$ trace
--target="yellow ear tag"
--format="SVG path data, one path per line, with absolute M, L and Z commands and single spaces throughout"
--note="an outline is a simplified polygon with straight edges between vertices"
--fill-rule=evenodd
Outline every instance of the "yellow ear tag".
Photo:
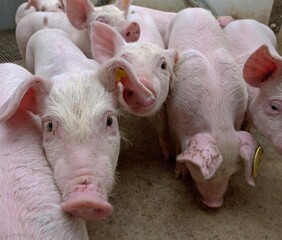
M 123 0 L 123 6 L 125 9 L 127 2 L 127 0 Z
M 263 150 L 261 146 L 259 146 L 256 150 L 253 162 L 253 177 L 256 177 L 258 173 L 260 165 L 262 160 Z
M 126 77 L 127 75 L 125 71 L 121 69 L 118 69 L 116 75 L 116 82 L 119 83 L 120 82 L 122 78 Z

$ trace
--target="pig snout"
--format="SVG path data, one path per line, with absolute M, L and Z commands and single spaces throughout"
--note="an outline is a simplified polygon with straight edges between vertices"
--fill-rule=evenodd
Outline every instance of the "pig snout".
M 140 29 L 139 24 L 135 23 L 137 22 L 133 22 L 131 23 L 126 27 L 125 28 L 123 32 L 121 34 L 127 43 L 128 42 L 135 42 L 139 39 L 140 35 Z
M 124 101 L 125 101 L 132 111 L 136 114 L 143 116 L 143 114 L 147 114 L 154 108 L 157 103 L 157 95 L 155 90 L 151 83 L 143 78 L 139 78 L 141 83 L 145 86 L 151 94 L 149 95 L 151 96 L 146 96 L 135 91 L 126 88 L 122 88 L 122 93 Z
M 69 195 L 63 198 L 62 209 L 66 212 L 70 213 L 78 217 L 89 220 L 98 220 L 103 219 L 108 216 L 112 212 L 112 208 L 111 204 L 107 201 L 107 197 L 97 191 L 93 185 L 78 185 Z
M 220 207 L 222 206 L 223 202 L 223 197 L 209 197 L 201 196 L 201 201 L 206 205 L 209 207 L 215 208 Z

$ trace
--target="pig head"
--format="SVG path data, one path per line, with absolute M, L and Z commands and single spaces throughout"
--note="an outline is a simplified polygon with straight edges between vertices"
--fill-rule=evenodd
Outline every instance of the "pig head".
M 62 194 L 62 209 L 85 219 L 100 219 L 106 217 L 113 209 L 107 199 L 114 183 L 114 175 L 120 148 L 120 136 L 117 119 L 118 115 L 116 108 L 118 82 L 127 87 L 132 91 L 146 92 L 142 85 L 133 79 L 134 74 L 126 61 L 119 59 L 113 59 L 101 67 L 97 72 L 93 72 L 64 74 L 56 79 L 54 83 L 36 77 L 19 83 L 9 98 L 0 107 L 0 121 L 11 118 L 19 107 L 37 114 L 41 117 L 43 146 L 48 161 L 54 173 L 55 182 Z M 121 71 L 123 78 L 119 77 Z
M 265 137 L 270 141 L 279 153 L 282 153 L 282 76 L 282 58 L 276 55 L 271 54 L 267 45 L 263 45 L 251 54 L 244 65 L 243 70 L 244 78 L 249 85 L 249 91 L 250 97 L 247 114 L 247 120 Z
M 94 8 L 93 4 L 88 0 L 65 0 L 66 9 L 66 13 L 71 24 L 75 27 L 80 30 L 87 28 L 91 22 L 95 21 L 102 22 L 109 25 L 114 28 L 122 35 L 126 42 L 134 42 L 138 40 L 140 33 L 140 29 L 139 25 L 135 22 L 130 22 L 125 19 L 128 9 L 131 3 L 131 0 L 125 1 L 121 0 L 117 0 L 112 4 Z
M 244 19 L 231 22 L 224 28 L 224 33 L 231 51 L 236 60 L 240 65 L 243 76 L 248 86 L 249 102 L 246 117 L 248 122 L 260 132 L 265 138 L 269 140 L 278 152 L 282 154 L 282 135 L 281 131 L 282 127 L 282 117 L 281 113 L 282 101 L 282 59 L 276 49 L 277 40 L 275 35 L 271 29 L 266 25 L 251 19 Z
M 92 40 L 93 58 L 100 63 L 102 63 L 114 57 L 120 57 L 128 62 L 132 67 L 136 73 L 137 78 L 154 94 L 154 101 L 146 102 L 134 99 L 132 93 L 121 87 L 120 89 L 122 98 L 119 99 L 122 106 L 131 113 L 138 116 L 147 116 L 155 114 L 160 108 L 166 99 L 168 94 L 170 84 L 173 80 L 174 76 L 173 67 L 177 59 L 177 52 L 171 49 L 165 50 L 156 45 L 149 43 L 136 42 L 132 43 L 126 43 L 122 37 L 113 29 L 103 23 L 96 22 L 92 24 L 91 32 L 92 30 Z M 135 101 L 129 106 L 124 100 L 130 98 Z
M 216 139 L 209 133 L 200 133 L 193 136 L 190 140 L 186 149 L 182 153 L 177 156 L 177 161 L 180 163 L 184 163 L 196 183 L 197 188 L 201 195 L 201 199 L 203 203 L 210 207 L 220 207 L 223 202 L 223 196 L 228 186 L 229 179 L 232 174 L 238 170 L 239 166 L 239 159 L 235 159 L 238 154 L 244 160 L 245 166 L 245 176 L 246 180 L 250 185 L 254 186 L 254 180 L 252 176 L 252 163 L 255 152 L 258 145 L 251 135 L 249 133 L 241 131 L 242 132 L 234 132 L 233 138 L 234 136 L 235 141 L 230 141 L 230 144 L 239 146 L 238 148 L 228 152 L 224 151 L 223 146 L 220 146 L 220 138 Z M 224 158 L 233 158 L 235 162 L 231 164 L 229 164 L 223 161 Z M 226 137 L 223 141 L 227 141 Z M 235 145 L 234 142 L 238 142 Z

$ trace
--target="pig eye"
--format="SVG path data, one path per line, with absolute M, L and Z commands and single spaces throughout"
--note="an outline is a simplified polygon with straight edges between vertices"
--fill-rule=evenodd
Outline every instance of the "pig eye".
M 48 122 L 46 125 L 46 128 L 48 132 L 52 132 L 53 128 L 53 123 L 52 122 Z
M 46 11 L 45 7 L 42 7 L 41 10 L 42 12 Z
M 97 18 L 96 21 L 97 21 L 108 24 L 109 22 L 108 18 L 104 16 L 101 16 Z
M 110 116 L 108 116 L 107 119 L 107 126 L 110 127 L 112 126 L 113 122 L 113 118 Z
M 271 109 L 276 112 L 279 112 L 279 106 L 273 103 L 271 103 Z
M 161 67 L 164 71 L 167 67 L 167 62 L 165 61 L 163 61 L 161 65 Z
M 268 105 L 266 109 L 266 113 L 268 114 L 275 115 L 280 113 L 281 105 L 281 103 L 282 105 L 281 100 L 277 99 L 278 100 L 273 100 L 269 102 L 268 101 Z

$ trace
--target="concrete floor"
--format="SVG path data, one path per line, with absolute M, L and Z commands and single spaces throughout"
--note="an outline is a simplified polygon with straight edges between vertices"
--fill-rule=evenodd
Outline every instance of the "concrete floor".
M 115 206 L 112 215 L 105 220 L 97 222 L 88 222 L 88 227 L 91 240 L 189 240 L 198 240 L 254 239 L 258 240 L 262 239 L 277 240 L 282 239 L 282 191 L 280 185 L 282 181 L 282 164 L 281 157 L 272 148 L 256 131 L 253 132 L 264 149 L 264 156 L 259 173 L 256 179 L 256 187 L 249 187 L 244 179 L 243 168 L 231 178 L 229 188 L 225 195 L 224 205 L 218 209 L 210 209 L 202 205 L 192 179 L 186 181 L 176 180 L 174 176 L 174 163 L 166 161 L 162 157 L 155 129 L 148 119 L 134 117 L 129 115 L 120 119 L 121 128 L 125 136 L 131 143 L 123 140 L 117 171 L 117 179 L 110 202 Z M 15 62 L 22 65 L 22 60 Z

